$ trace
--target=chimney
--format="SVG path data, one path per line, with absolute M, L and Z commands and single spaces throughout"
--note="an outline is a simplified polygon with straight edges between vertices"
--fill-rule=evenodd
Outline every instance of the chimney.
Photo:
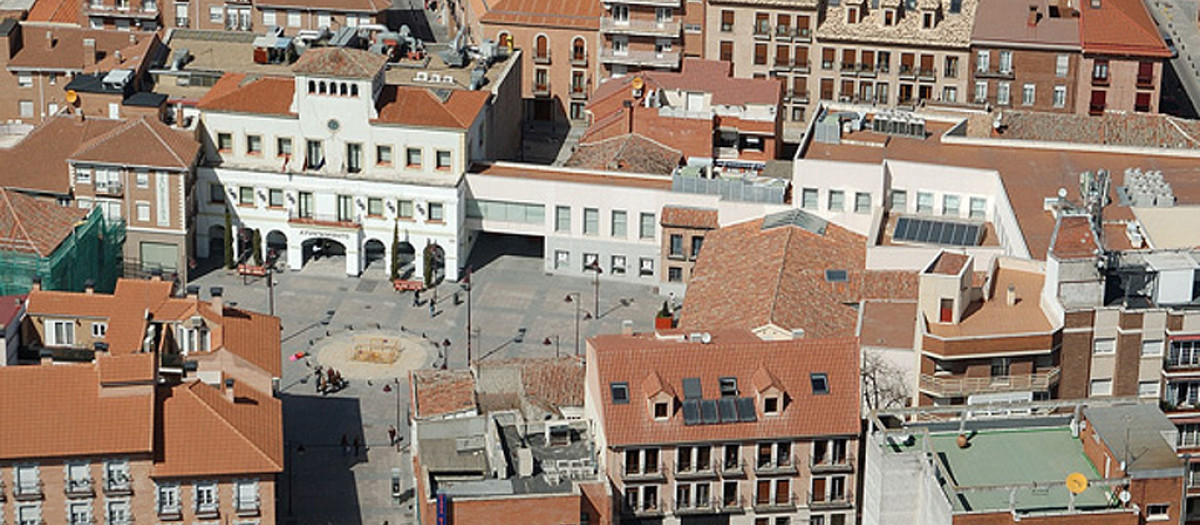
M 623 103 L 624 110 L 628 112 L 628 133 L 633 133 L 634 120 L 633 109 L 633 103 L 629 100 L 625 100 Z
M 219 286 L 214 286 L 210 288 L 211 302 L 213 310 L 219 315 L 223 315 L 223 288 Z
M 83 39 L 84 61 L 84 66 L 96 65 L 96 48 L 95 39 L 89 38 Z
M 49 349 L 44 348 L 39 351 L 40 364 L 45 365 L 53 365 L 53 351 Z
M 231 403 L 235 402 L 234 389 L 235 384 L 235 380 L 231 378 L 226 378 L 224 381 L 224 391 L 226 399 Z
M 53 34 L 51 31 L 46 31 L 45 36 L 45 50 L 53 50 L 55 42 Z
M 32 291 L 40 291 L 42 288 L 42 280 L 41 276 L 36 275 L 32 277 L 31 288 Z
M 199 298 L 201 286 L 193 284 L 186 287 L 186 297 L 193 300 L 198 300 Z
M 90 295 L 94 294 L 95 290 L 94 281 L 93 279 L 87 279 L 84 284 L 84 290 L 86 294 Z
M 1029 10 L 1027 24 L 1030 27 L 1034 27 L 1037 25 L 1039 18 L 1038 7 L 1035 5 L 1030 5 Z
M 1009 285 L 1006 292 L 1006 304 L 1011 307 L 1017 303 L 1018 299 L 1015 285 Z
M 622 321 L 621 330 L 621 334 L 625 336 L 632 336 L 634 332 L 633 321 L 628 319 Z
M 155 269 L 151 270 L 151 281 L 162 281 L 162 269 Z

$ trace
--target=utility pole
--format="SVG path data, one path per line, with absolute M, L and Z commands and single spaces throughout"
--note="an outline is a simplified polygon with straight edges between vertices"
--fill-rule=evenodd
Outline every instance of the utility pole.
M 466 270 L 466 276 L 459 285 L 466 291 L 467 297 L 466 301 L 467 309 L 466 338 L 466 358 L 467 368 L 469 369 L 472 356 L 472 306 L 471 301 L 472 289 L 471 276 L 472 270 L 469 265 Z

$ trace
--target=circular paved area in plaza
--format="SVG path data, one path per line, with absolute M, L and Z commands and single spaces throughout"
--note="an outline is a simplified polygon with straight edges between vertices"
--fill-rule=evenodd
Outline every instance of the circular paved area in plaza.
M 372 330 L 343 332 L 327 337 L 315 347 L 313 352 L 321 366 L 336 369 L 346 379 L 363 379 L 406 378 L 410 370 L 419 369 L 425 366 L 431 353 L 435 352 L 431 343 L 418 336 L 395 331 Z

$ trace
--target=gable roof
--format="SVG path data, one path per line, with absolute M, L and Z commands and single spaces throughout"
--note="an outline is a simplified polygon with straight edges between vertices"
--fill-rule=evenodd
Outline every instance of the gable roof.
M 93 118 L 80 119 L 67 116 L 55 116 L 46 119 L 16 145 L 8 149 L 0 149 L 0 186 L 42 193 L 69 195 L 71 190 L 67 158 L 83 144 L 121 125 L 124 121 Z
M 1164 42 L 1158 28 L 1141 0 L 1099 0 L 1099 8 L 1092 7 L 1091 2 L 1084 2 L 1081 7 L 1080 34 L 1084 52 L 1092 53 L 1162 58 L 1169 58 L 1171 54 Z
M 135 49 L 135 56 L 123 53 L 123 67 L 135 69 L 147 55 L 150 45 L 158 39 L 153 33 L 139 32 L 129 32 L 48 25 L 22 24 L 23 44 L 8 63 L 8 67 L 14 69 L 37 69 L 75 71 L 86 71 L 95 70 L 97 66 L 85 56 L 84 39 L 94 41 L 97 54 L 106 57 L 101 63 L 115 64 L 115 51 Z
M 298 75 L 340 78 L 365 79 L 373 79 L 386 66 L 387 58 L 380 54 L 354 48 L 340 47 L 325 47 L 321 48 L 310 49 L 303 53 L 292 67 L 292 71 Z
M 431 90 L 426 88 L 388 85 L 383 88 L 378 100 L 378 117 L 375 122 L 387 124 L 458 129 L 468 129 L 473 123 L 488 101 L 490 94 L 486 91 L 445 90 L 444 97 L 437 95 Z
M 843 337 L 853 335 L 857 319 L 857 311 L 847 304 L 870 298 L 915 298 L 917 293 L 917 272 L 878 272 L 865 270 L 866 238 L 801 210 L 785 212 L 715 230 L 708 233 L 690 281 L 679 324 L 684 330 L 710 330 L 720 328 L 754 329 L 772 325 L 786 331 L 803 329 L 806 337 Z M 827 270 L 845 270 L 845 280 L 828 279 Z M 730 293 L 732 282 L 738 283 L 737 293 Z
M 566 167 L 601 170 L 621 171 L 634 173 L 671 174 L 680 163 L 683 157 L 682 152 L 636 133 L 629 133 L 579 145 L 565 164 Z
M 79 24 L 82 0 L 39 0 L 34 2 L 28 13 L 26 20 L 32 22 L 49 22 L 69 24 Z
M 220 321 L 223 331 L 223 347 L 267 372 L 273 377 L 282 377 L 282 364 L 279 351 L 281 346 L 281 331 L 279 317 L 227 307 L 225 307 Z M 212 308 L 202 308 L 207 311 Z M 203 303 L 206 307 L 209 303 Z
M 599 21 L 604 12 L 600 2 L 595 0 L 500 0 L 480 18 L 481 23 L 491 25 L 527 26 L 589 30 L 599 30 Z
M 122 125 L 81 145 L 67 160 L 75 162 L 117 164 L 125 166 L 138 166 L 187 170 L 195 163 L 201 144 L 184 131 L 172 129 L 156 119 L 145 116 L 127 121 Z
M 66 238 L 74 232 L 74 227 L 88 216 L 89 211 L 37 199 L 21 193 L 0 188 L 0 251 L 17 252 L 37 255 L 39 257 L 49 257 Z
M 415 416 L 421 418 L 433 417 L 476 409 L 475 394 L 475 381 L 470 371 L 415 370 L 409 375 L 413 391 L 412 401 Z
M 828 435 L 852 435 L 858 432 L 859 410 L 858 345 L 854 338 L 746 342 L 746 337 L 717 331 L 708 344 L 656 338 L 652 335 L 602 335 L 589 339 L 589 367 L 595 365 L 600 391 L 591 394 L 602 404 L 602 422 L 609 446 L 804 437 Z M 664 384 L 681 393 L 683 378 L 699 378 L 704 399 L 712 399 L 719 395 L 719 377 L 737 377 L 739 385 L 751 385 L 758 368 L 773 369 L 786 396 L 782 412 L 777 416 L 765 416 L 756 408 L 757 422 L 685 425 L 681 410 L 674 410 L 666 421 L 655 421 L 646 400 L 651 396 L 645 389 L 647 374 L 656 373 Z M 613 404 L 609 384 L 627 382 L 630 402 L 623 404 Z M 813 394 L 809 373 L 827 374 L 829 394 Z M 754 393 L 742 386 L 740 396 L 754 398 Z
M 283 472 L 283 452 L 282 413 L 279 400 L 250 388 L 234 386 L 234 401 L 230 400 L 223 389 L 197 381 L 159 388 L 158 410 L 161 418 L 158 429 L 161 446 L 157 451 L 152 473 L 156 477 L 209 476 L 258 473 L 265 474 Z
M 289 116 L 293 114 L 290 110 L 294 95 L 295 82 L 292 78 L 250 75 L 238 73 L 226 73 L 218 81 L 202 98 L 197 105 L 200 110 L 211 111 Z

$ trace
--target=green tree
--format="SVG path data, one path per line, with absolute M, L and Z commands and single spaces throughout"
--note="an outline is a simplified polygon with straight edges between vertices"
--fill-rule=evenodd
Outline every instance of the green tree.
M 436 283 L 433 283 L 433 254 L 434 250 L 433 246 L 427 238 L 427 244 L 423 252 L 423 270 L 424 282 L 426 287 L 431 287 Z
M 391 252 L 390 267 L 391 279 L 394 281 L 400 278 L 399 274 L 400 268 L 399 251 L 400 243 L 398 233 L 398 219 L 394 224 L 394 228 L 393 237 L 391 245 Z
M 262 266 L 263 262 L 262 239 L 261 234 L 259 229 L 254 229 L 252 237 L 252 254 L 254 262 L 256 266 Z
M 233 250 L 233 238 L 232 221 L 231 212 L 226 205 L 224 220 L 224 237 L 223 241 L 224 255 L 224 264 L 226 268 L 231 269 L 235 268 L 235 262 Z

